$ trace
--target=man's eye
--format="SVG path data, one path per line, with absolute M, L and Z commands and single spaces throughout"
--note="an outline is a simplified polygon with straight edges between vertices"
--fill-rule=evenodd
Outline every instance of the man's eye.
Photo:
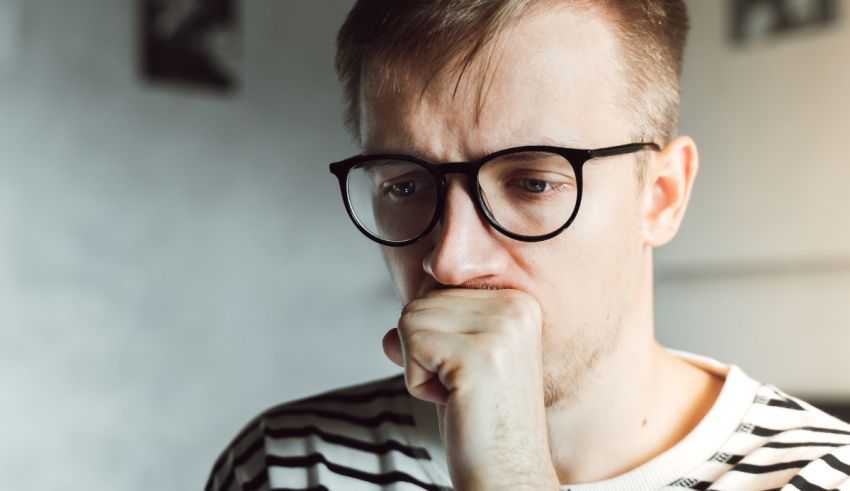
M 560 190 L 560 188 L 564 186 L 562 183 L 556 183 L 540 179 L 526 178 L 521 178 L 508 183 L 510 186 L 517 187 L 526 192 L 534 194 L 540 194 Z
M 412 196 L 416 191 L 416 185 L 414 181 L 403 181 L 391 185 L 389 190 L 391 194 L 401 197 Z
M 534 179 L 524 179 L 520 182 L 524 190 L 534 193 L 542 193 L 550 189 L 551 189 L 551 183 L 545 181 Z

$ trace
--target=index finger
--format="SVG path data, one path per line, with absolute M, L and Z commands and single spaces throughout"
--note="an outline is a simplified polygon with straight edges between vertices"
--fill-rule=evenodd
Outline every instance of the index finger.
M 473 288 L 461 288 L 439 288 L 431 290 L 424 294 L 421 298 L 430 298 L 446 296 L 481 299 L 490 299 L 516 295 L 520 295 L 531 296 L 520 290 L 505 288 L 483 288 L 479 289 Z

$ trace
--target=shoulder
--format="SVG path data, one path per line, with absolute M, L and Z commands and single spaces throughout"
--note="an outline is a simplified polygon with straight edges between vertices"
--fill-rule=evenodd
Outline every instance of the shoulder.
M 850 489 L 850 444 L 834 449 L 810 461 L 790 480 L 788 484 L 802 490 L 836 489 Z
M 741 428 L 743 432 L 765 437 L 773 441 L 791 436 L 814 438 L 816 442 L 826 438 L 839 443 L 850 444 L 850 424 L 830 415 L 799 398 L 790 395 L 771 385 L 765 385 L 760 387 L 750 411 Z
M 760 430 L 753 429 L 767 434 L 768 441 L 764 447 L 787 450 L 787 454 L 779 464 L 796 468 L 788 484 L 800 489 L 823 489 L 850 488 L 850 425 L 826 413 L 803 400 L 789 395 L 775 387 L 767 385 L 763 389 L 756 401 L 769 410 L 773 410 L 773 428 L 762 426 Z
M 340 485 L 340 480 L 350 480 L 342 485 L 345 489 L 357 489 L 357 484 L 381 477 L 388 460 L 405 460 L 400 464 L 416 467 L 415 460 L 428 458 L 428 450 L 409 444 L 404 428 L 416 425 L 410 409 L 409 396 L 402 374 L 352 386 L 340 388 L 271 407 L 252 419 L 235 437 L 215 462 L 205 489 L 211 491 L 276 488 L 311 489 L 334 488 L 330 483 Z
M 718 489 L 746 489 L 750 483 L 770 488 L 817 490 L 850 487 L 850 425 L 824 412 L 801 399 L 789 395 L 771 385 L 762 385 L 746 417 L 723 451 L 714 456 L 716 460 L 732 466 L 714 486 Z

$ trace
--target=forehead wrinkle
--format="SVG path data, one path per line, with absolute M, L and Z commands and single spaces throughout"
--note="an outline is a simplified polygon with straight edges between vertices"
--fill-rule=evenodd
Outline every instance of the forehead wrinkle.
M 615 103 L 621 84 L 614 80 L 618 71 L 611 65 L 620 63 L 619 44 L 610 22 L 593 10 L 578 10 L 563 7 L 559 12 L 568 14 L 556 18 L 538 13 L 528 15 L 504 35 L 520 37 L 530 49 L 526 51 L 506 49 L 500 56 L 501 60 L 491 75 L 489 95 L 497 94 L 482 107 L 481 125 L 486 125 L 488 120 L 515 126 L 504 133 L 510 134 L 518 127 L 534 126 L 536 115 L 529 111 L 516 111 L 513 118 L 504 118 L 504 109 L 498 106 L 498 94 L 507 94 L 523 107 L 545 107 L 558 101 L 578 107 L 585 102 L 587 93 L 575 94 L 562 92 L 561 86 L 591 91 L 598 95 L 597 102 L 604 102 L 603 106 L 589 107 L 572 117 L 599 119 L 616 109 Z M 578 31 L 595 37 L 604 55 L 578 39 L 579 44 L 563 46 L 571 40 L 550 34 L 540 39 L 543 32 L 558 32 L 557 26 L 572 23 L 566 31 Z M 587 138 L 582 138 L 574 131 L 575 125 L 566 119 L 558 134 L 547 137 L 555 143 L 563 145 L 563 141 L 586 143 Z M 572 65 L 573 73 L 561 71 L 571 80 L 553 79 L 550 75 L 553 67 Z M 587 78 L 589 72 L 599 77 L 598 81 Z M 553 12 L 547 9 L 545 13 Z
M 410 155 L 433 162 L 472 161 L 506 148 L 529 145 L 537 145 L 578 148 L 590 148 L 589 140 L 576 133 L 567 122 L 554 133 L 539 131 L 532 137 L 521 135 L 531 124 L 523 119 L 508 122 L 512 118 L 493 118 L 499 127 L 486 127 L 487 118 L 473 130 L 468 123 L 468 110 L 452 117 L 440 108 L 446 104 L 446 92 L 441 90 L 440 83 L 436 83 L 425 97 L 411 97 L 408 91 L 401 87 L 396 91 L 368 97 L 370 108 L 364 107 L 363 114 L 378 120 L 377 114 L 389 109 L 395 117 L 392 132 L 382 128 L 372 128 L 364 123 L 364 153 L 393 153 Z M 446 147 L 447 142 L 457 142 L 458 148 L 453 150 Z
M 401 72 L 397 68 L 392 81 L 379 80 L 387 71 L 373 71 L 371 91 L 366 91 L 361 98 L 365 106 L 372 106 L 367 119 L 379 120 L 378 115 L 395 117 L 385 118 L 381 128 L 364 126 L 363 146 L 371 153 L 375 151 L 413 154 L 432 161 L 472 160 L 506 147 L 526 145 L 544 145 L 588 148 L 609 142 L 600 140 L 591 145 L 594 134 L 583 135 L 576 128 L 588 127 L 581 120 L 611 119 L 612 70 L 607 60 L 619 60 L 616 38 L 607 19 L 593 13 L 570 10 L 570 17 L 559 16 L 557 20 L 547 20 L 546 16 L 528 15 L 502 33 L 498 58 L 487 74 L 487 97 L 480 109 L 480 118 L 475 118 L 477 83 L 488 69 L 480 60 L 471 67 L 458 85 L 457 73 L 445 72 L 432 80 L 425 92 L 420 91 L 416 75 L 423 70 Z M 553 21 L 556 25 L 570 23 L 575 27 L 567 30 L 595 34 L 594 39 L 601 42 L 605 60 L 599 59 L 599 50 L 582 44 L 581 37 L 538 39 L 544 30 L 550 33 Z M 562 124 L 540 123 L 537 111 L 523 110 L 527 108 L 552 106 L 554 100 L 565 108 L 561 110 Z M 567 64 L 570 68 L 562 72 L 572 80 L 555 80 L 547 75 L 552 64 Z M 521 36 L 527 50 L 512 49 L 508 41 L 517 42 L 513 36 Z M 586 68 L 601 79 L 597 82 L 586 77 L 575 67 Z M 587 102 L 586 91 L 596 92 L 594 106 Z M 564 93 L 558 85 L 568 86 L 581 93 Z M 573 49 L 560 47 L 563 42 L 577 42 Z M 386 82 L 379 92 L 374 91 L 375 82 Z M 600 30 L 606 31 L 600 39 L 598 34 Z M 360 114 L 367 116 L 366 107 Z
M 488 47 L 466 65 L 444 73 L 443 77 L 457 76 L 452 93 L 453 101 L 463 81 L 467 100 L 473 103 L 473 126 L 479 126 L 489 94 L 496 83 L 512 86 L 514 93 L 534 93 L 523 90 L 531 78 L 539 84 L 550 82 L 546 77 L 551 67 L 568 57 L 589 68 L 597 67 L 603 83 L 594 85 L 594 90 L 613 94 L 618 85 L 614 79 L 620 72 L 611 68 L 612 63 L 601 63 L 596 55 L 590 55 L 591 50 L 562 45 L 556 53 L 549 49 L 552 36 L 548 36 L 541 41 L 539 37 L 541 31 L 552 32 L 556 37 L 561 30 L 558 25 L 549 30 L 530 26 L 535 23 L 552 21 L 552 13 L 562 14 L 556 22 L 564 24 L 572 23 L 588 33 L 592 29 L 595 33 L 603 32 L 602 43 L 605 52 L 610 55 L 609 60 L 618 66 L 622 64 L 620 45 L 615 32 L 616 27 L 601 7 L 579 2 L 573 4 L 551 1 L 542 1 L 531 4 L 525 12 L 506 26 L 488 43 Z M 506 61 L 507 48 L 518 43 L 511 37 L 517 37 L 529 41 L 530 50 L 524 52 L 509 51 L 512 57 Z M 516 77 L 518 71 L 510 67 L 525 64 L 521 79 Z M 533 100 L 533 104 L 547 104 L 549 100 Z M 595 27 L 587 29 L 591 23 Z
M 465 160 L 470 154 L 466 147 L 475 148 L 477 138 L 473 131 L 469 133 L 464 111 L 460 114 L 452 114 L 444 109 L 453 106 L 450 95 L 444 87 L 445 79 L 435 80 L 425 93 L 420 94 L 414 84 L 405 76 L 393 89 L 380 92 L 371 92 L 365 91 L 361 98 L 364 130 L 362 144 L 365 153 L 403 153 L 435 162 Z M 464 142 L 462 148 L 451 149 L 447 147 L 448 142 Z M 377 127 L 373 122 L 383 120 L 383 126 Z M 393 122 L 389 126 L 386 121 Z

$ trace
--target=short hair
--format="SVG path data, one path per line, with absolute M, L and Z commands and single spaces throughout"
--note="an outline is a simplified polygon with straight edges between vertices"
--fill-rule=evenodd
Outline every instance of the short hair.
M 434 78 L 448 70 L 457 70 L 459 83 L 466 69 L 491 45 L 491 41 L 510 23 L 519 19 L 528 8 L 542 4 L 597 8 L 612 24 L 619 41 L 623 63 L 621 75 L 627 84 L 620 104 L 626 112 L 636 138 L 652 139 L 662 145 L 675 135 L 678 126 L 679 92 L 683 54 L 689 23 L 687 9 L 683 0 L 358 0 L 339 31 L 337 42 L 336 70 L 343 85 L 346 104 L 346 126 L 356 138 L 360 138 L 360 97 L 363 85 L 371 79 L 364 76 L 368 68 L 371 77 L 377 76 L 379 85 L 396 83 L 404 73 L 414 73 L 423 93 Z M 477 98 L 480 109 L 485 84 L 482 80 Z

